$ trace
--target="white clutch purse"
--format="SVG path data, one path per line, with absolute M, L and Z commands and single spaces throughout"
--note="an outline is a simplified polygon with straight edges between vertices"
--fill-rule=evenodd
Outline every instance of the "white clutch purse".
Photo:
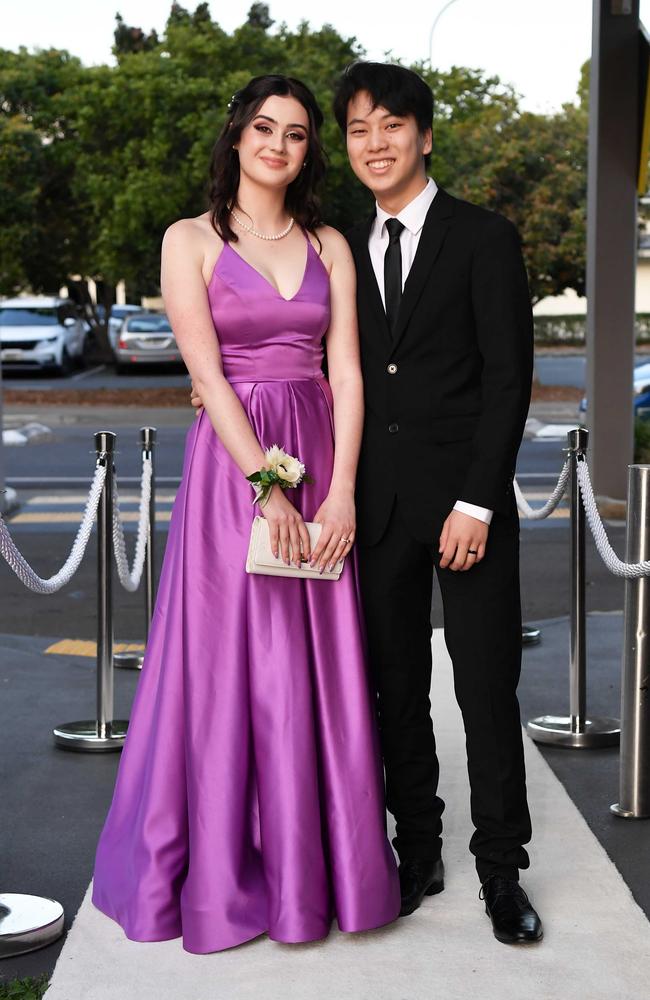
M 331 572 L 324 570 L 321 575 L 317 566 L 312 567 L 307 563 L 303 563 L 300 568 L 293 565 L 287 566 L 281 557 L 277 558 L 273 555 L 270 544 L 270 535 L 268 522 L 263 516 L 255 516 L 253 521 L 246 564 L 246 573 L 320 580 L 339 580 L 344 564 L 344 559 L 339 560 L 334 566 Z M 319 523 L 305 522 L 311 540 L 312 552 L 317 542 L 322 528 Z

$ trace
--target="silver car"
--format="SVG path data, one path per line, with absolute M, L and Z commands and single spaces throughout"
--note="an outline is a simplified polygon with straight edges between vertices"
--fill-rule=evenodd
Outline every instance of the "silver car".
M 74 361 L 81 362 L 87 332 L 74 304 L 68 299 L 56 297 L 35 296 L 0 300 L 0 361 L 7 370 L 55 369 L 61 374 L 67 374 L 71 369 Z
M 143 311 L 142 305 L 126 304 L 116 304 L 111 307 L 108 322 L 108 337 L 111 348 L 114 352 L 121 328 L 126 317 Z
M 153 364 L 169 363 L 182 365 L 182 359 L 167 315 L 142 311 L 125 317 L 121 327 L 114 352 L 117 370 L 122 371 L 132 366 L 144 363 Z

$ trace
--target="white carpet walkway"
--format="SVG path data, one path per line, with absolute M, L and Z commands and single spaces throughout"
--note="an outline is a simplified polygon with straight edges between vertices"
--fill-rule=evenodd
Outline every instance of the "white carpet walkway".
M 650 995 L 650 926 L 618 873 L 534 745 L 525 737 L 534 837 L 530 870 L 522 880 L 543 918 L 546 934 L 541 944 L 515 948 L 497 943 L 477 895 L 478 884 L 467 844 L 471 833 L 463 731 L 452 688 L 450 664 L 440 631 L 434 635 L 435 668 L 432 700 L 441 764 L 441 795 L 446 799 L 444 856 L 447 872 L 445 893 L 428 899 L 415 914 L 381 930 L 358 935 L 343 935 L 334 929 L 326 941 L 308 945 L 281 945 L 262 938 L 227 952 L 197 957 L 183 951 L 179 940 L 155 943 L 128 942 L 120 928 L 92 906 L 88 890 L 58 962 L 45 1000 L 233 1000 L 481 1000 L 612 1000 L 646 1000 Z

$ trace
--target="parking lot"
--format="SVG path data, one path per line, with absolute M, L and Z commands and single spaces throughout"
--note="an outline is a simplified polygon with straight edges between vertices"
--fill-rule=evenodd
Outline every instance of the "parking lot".
M 56 378 L 60 382 L 69 379 L 72 383 L 101 376 L 110 371 L 120 374 L 128 374 L 144 367 L 159 366 L 164 370 L 185 370 L 168 317 L 160 310 L 150 310 L 135 304 L 114 305 L 106 320 L 106 312 L 101 306 L 85 309 L 66 297 L 40 295 L 0 299 L 0 360 L 5 378 Z

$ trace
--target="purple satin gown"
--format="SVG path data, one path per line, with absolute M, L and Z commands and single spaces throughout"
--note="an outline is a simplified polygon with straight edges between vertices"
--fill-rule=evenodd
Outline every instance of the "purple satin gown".
M 219 440 L 204 410 L 188 431 L 182 481 L 175 502 L 154 615 L 111 806 L 98 844 L 92 897 L 95 906 L 119 923 L 131 940 L 150 941 L 181 937 L 188 952 L 205 953 L 232 947 L 264 933 L 281 942 L 306 942 L 326 936 L 334 917 L 342 931 L 362 931 L 388 923 L 398 915 L 400 903 L 396 864 L 386 835 L 383 783 L 372 694 L 367 674 L 355 555 L 351 555 L 338 582 L 293 580 L 246 574 L 244 567 L 253 515 L 252 488 Z M 321 369 L 323 335 L 329 324 L 329 278 L 309 240 L 301 289 L 288 301 L 227 243 L 216 264 L 207 292 L 227 374 L 263 447 L 278 444 L 303 461 L 315 480 L 287 494 L 306 520 L 312 520 L 328 490 L 333 464 L 332 395 Z

